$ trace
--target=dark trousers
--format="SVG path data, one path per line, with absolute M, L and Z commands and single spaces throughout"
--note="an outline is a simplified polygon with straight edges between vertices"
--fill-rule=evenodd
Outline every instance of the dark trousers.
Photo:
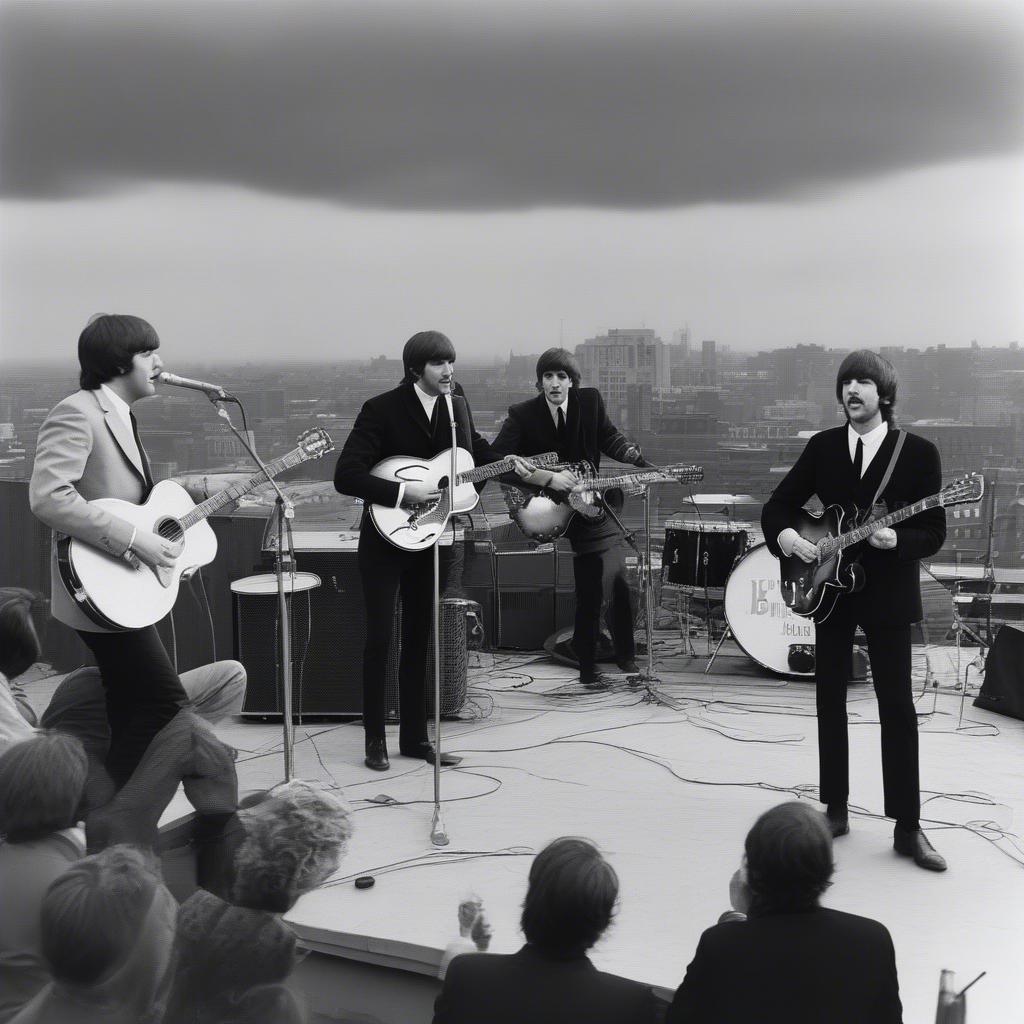
M 106 701 L 106 713 L 110 731 L 110 741 L 105 763 L 107 771 L 118 789 L 126 783 L 154 737 L 188 700 L 154 625 L 144 629 L 118 633 L 102 633 L 79 631 L 79 635 L 94 655 L 102 680 Z
M 907 826 L 918 824 L 920 809 L 917 720 L 911 685 L 911 627 L 860 623 L 866 636 L 880 723 L 885 815 Z M 815 672 L 820 778 L 820 799 L 825 803 L 846 803 L 849 793 L 848 736 L 846 696 L 856 619 L 849 617 L 833 621 L 834 616 L 816 627 L 816 665 Z
M 573 648 L 578 659 L 581 672 L 591 672 L 595 668 L 597 647 L 600 634 L 601 612 L 606 594 L 610 599 L 609 624 L 611 628 L 616 658 L 620 663 L 635 656 L 634 619 L 631 596 L 626 576 L 624 551 L 620 543 L 614 543 L 604 550 L 576 554 L 573 561 L 576 597 L 576 609 Z
M 386 700 L 386 675 L 395 622 L 397 596 L 401 598 L 401 651 L 398 674 L 399 680 L 400 746 L 413 746 L 427 739 L 426 689 L 427 655 L 433 620 L 433 551 L 406 552 L 389 545 L 375 535 L 360 541 L 359 562 L 367 621 L 363 668 L 363 709 L 364 731 L 367 738 L 383 738 L 385 734 Z M 440 548 L 441 590 L 445 588 L 451 548 Z M 364 524 L 363 531 L 373 530 L 372 525 Z

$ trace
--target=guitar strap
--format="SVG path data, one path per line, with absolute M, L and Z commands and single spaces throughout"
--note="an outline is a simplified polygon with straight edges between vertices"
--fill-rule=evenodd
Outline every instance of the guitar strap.
M 897 439 L 891 456 L 888 465 L 869 508 L 873 508 L 881 496 L 891 477 L 893 471 L 897 462 L 906 437 L 905 433 L 897 429 Z

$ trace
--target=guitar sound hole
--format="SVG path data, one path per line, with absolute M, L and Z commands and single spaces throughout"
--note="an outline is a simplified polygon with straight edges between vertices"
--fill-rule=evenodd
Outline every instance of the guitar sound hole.
M 176 543 L 183 539 L 184 532 L 179 522 L 172 518 L 163 518 L 157 525 L 156 532 L 162 539 Z

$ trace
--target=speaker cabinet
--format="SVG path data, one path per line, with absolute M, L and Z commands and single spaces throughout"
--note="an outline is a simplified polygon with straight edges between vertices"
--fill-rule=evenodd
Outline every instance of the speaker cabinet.
M 1024 631 L 1013 626 L 1001 625 L 986 659 L 984 682 L 974 704 L 984 709 L 1019 719 L 1024 719 Z

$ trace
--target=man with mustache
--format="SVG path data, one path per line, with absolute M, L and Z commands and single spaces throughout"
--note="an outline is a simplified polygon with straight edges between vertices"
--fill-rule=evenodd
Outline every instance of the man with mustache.
M 895 818 L 894 847 L 898 854 L 911 857 L 919 867 L 943 872 L 947 865 L 921 830 L 917 722 L 911 687 L 911 625 L 923 618 L 919 579 L 919 560 L 935 554 L 946 540 L 945 510 L 940 506 L 920 513 L 895 526 L 872 533 L 859 560 L 864 574 L 863 588 L 840 596 L 832 614 L 816 627 L 815 674 L 820 776 L 819 794 L 835 838 L 849 832 L 847 805 L 849 786 L 846 686 L 851 674 L 853 635 L 858 624 L 865 633 L 880 717 L 885 816 Z M 844 410 L 847 424 L 816 433 L 762 510 L 762 525 L 768 546 L 774 555 L 795 556 L 809 563 L 816 559 L 817 546 L 790 526 L 795 515 L 814 494 L 824 505 L 839 504 L 850 514 L 869 506 L 890 462 L 898 437 L 893 416 L 898 380 L 890 362 L 868 350 L 858 350 L 845 357 L 836 377 L 836 395 Z M 941 491 L 940 455 L 932 443 L 908 432 L 890 479 L 879 497 L 892 510 Z

